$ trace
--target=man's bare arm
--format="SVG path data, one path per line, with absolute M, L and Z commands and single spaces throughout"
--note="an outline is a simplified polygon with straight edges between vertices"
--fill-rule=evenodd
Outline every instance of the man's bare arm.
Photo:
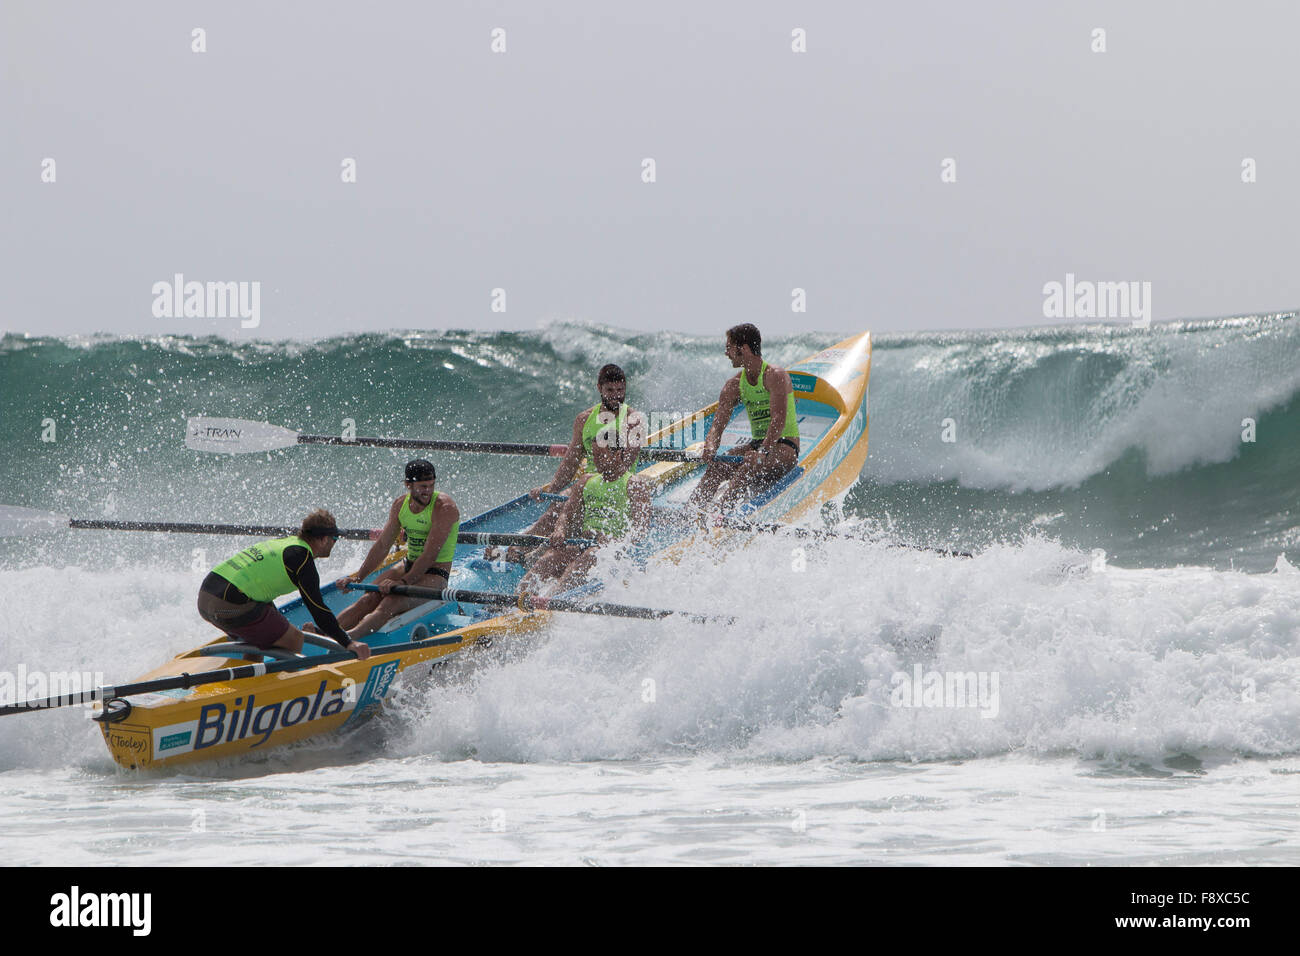
M 629 499 L 629 506 L 634 540 L 640 541 L 647 535 L 650 529 L 652 513 L 652 501 L 649 483 L 640 478 L 632 477 L 628 481 Z
M 579 523 L 578 519 L 581 513 L 583 498 L 583 489 L 586 481 L 590 479 L 592 475 L 585 475 L 580 479 L 567 499 L 560 508 L 550 539 L 551 546 L 560 547 L 564 538 L 576 536 L 576 529 Z
M 739 374 L 726 382 L 721 390 L 713 423 L 705 440 L 702 457 L 706 461 L 712 460 L 719 447 L 722 435 L 739 400 Z
M 396 499 L 390 508 L 390 512 L 386 522 L 378 537 L 368 553 L 360 569 L 355 573 L 336 582 L 341 587 L 345 581 L 361 581 L 381 565 L 391 549 L 400 529 L 400 512 L 404 496 Z
M 787 370 L 768 365 L 764 383 L 769 392 L 770 400 L 769 406 L 770 412 L 769 426 L 761 447 L 766 450 L 780 439 L 785 428 L 788 399 L 792 391 L 792 384 Z
M 564 457 L 559 465 L 551 482 L 547 485 L 542 487 L 540 491 L 557 494 L 571 482 L 577 473 L 585 452 L 582 441 L 582 434 L 589 412 L 579 413 L 575 420 L 571 439 Z

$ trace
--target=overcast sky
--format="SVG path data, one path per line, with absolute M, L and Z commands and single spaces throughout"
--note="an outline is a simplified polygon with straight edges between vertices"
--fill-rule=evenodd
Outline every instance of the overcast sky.
M 769 334 L 1048 325 L 1042 287 L 1055 280 L 1150 282 L 1153 320 L 1292 310 L 1300 304 L 1295 232 L 1300 204 L 1299 5 L 1287 2 L 1014 3 L 690 2 L 163 2 L 0 2 L 0 272 L 4 293 L 0 330 L 36 333 L 181 333 L 281 339 L 392 329 L 518 329 L 570 318 L 639 330 L 711 333 L 751 320 Z M 260 282 L 259 326 L 244 330 L 238 318 L 155 316 L 155 286 L 180 272 L 188 282 Z M 805 289 L 806 312 L 792 311 L 793 289 Z M 1242 182 L 1244 160 L 1254 160 L 1257 182 Z M 956 182 L 941 181 L 946 158 L 955 160 Z M 345 159 L 355 159 L 356 182 L 343 182 Z M 504 289 L 505 311 L 493 311 L 493 289 Z M 504 30 L 505 52 L 493 52 L 494 29 Z M 643 182 L 645 159 L 654 159 L 655 182 Z

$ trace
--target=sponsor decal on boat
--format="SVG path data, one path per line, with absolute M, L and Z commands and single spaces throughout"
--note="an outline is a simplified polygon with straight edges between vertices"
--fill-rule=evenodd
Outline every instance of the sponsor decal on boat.
M 127 754 L 135 758 L 145 758 L 150 752 L 150 737 L 148 733 L 123 730 L 119 728 L 105 728 L 105 736 L 112 751 L 117 754 Z
M 186 745 L 191 742 L 192 736 L 191 731 L 186 731 L 160 737 L 158 749 L 160 751 L 172 749 Z
M 344 726 L 360 721 L 369 709 L 380 702 L 386 694 L 398 672 L 400 661 L 394 660 L 371 668 L 352 713 Z
M 301 723 L 335 715 L 348 709 L 349 688 L 328 689 L 328 682 L 322 679 L 314 695 L 258 704 L 256 692 L 245 697 L 236 697 L 232 706 L 222 702 L 208 703 L 201 708 L 198 719 L 160 728 L 155 733 L 154 759 L 199 750 L 252 737 L 257 738 L 251 748 L 262 746 L 277 731 Z
M 794 368 L 803 368 L 813 363 L 824 363 L 832 366 L 840 364 L 848 353 L 848 349 L 837 347 L 831 347 L 818 352 L 807 359 L 797 364 Z
M 799 484 L 807 488 L 818 488 L 843 461 L 858 442 L 866 428 L 867 414 L 867 405 L 864 400 L 850 421 L 843 437 L 832 446 L 829 453 L 801 478 Z
M 394 660 L 372 667 L 360 692 L 351 684 L 329 690 L 327 680 L 321 680 L 314 694 L 259 704 L 256 692 L 244 697 L 236 697 L 233 704 L 215 702 L 202 706 L 197 719 L 160 728 L 154 732 L 153 759 L 171 758 L 181 754 L 253 738 L 250 749 L 262 747 L 279 731 L 304 723 L 351 711 L 347 724 L 351 724 L 384 699 L 399 671 L 400 661 Z

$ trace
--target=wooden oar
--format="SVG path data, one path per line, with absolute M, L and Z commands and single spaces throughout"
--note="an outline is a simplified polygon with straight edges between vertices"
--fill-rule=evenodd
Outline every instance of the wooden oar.
M 77 519 L 58 514 L 11 506 L 0 506 L 0 537 L 21 536 L 62 529 L 134 531 L 279 537 L 296 534 L 298 527 L 226 524 L 131 521 L 92 519 Z M 457 536 L 457 544 L 533 547 L 548 544 L 547 536 L 507 533 L 459 532 Z M 376 540 L 381 532 L 376 529 L 339 529 L 339 537 L 358 540 Z M 568 546 L 589 547 L 595 543 L 593 539 L 574 538 L 565 540 Z
M 296 432 L 291 429 L 266 423 L 235 419 L 195 417 L 187 421 L 186 446 L 192 450 L 221 453 L 249 453 L 270 451 L 302 444 L 358 446 L 419 449 L 454 452 L 477 452 L 535 456 L 562 457 L 567 453 L 567 445 L 553 445 L 478 441 L 367 437 L 347 439 L 337 436 L 309 435 Z M 642 447 L 640 455 L 655 461 L 703 462 L 698 453 L 677 449 Z M 737 463 L 744 460 L 738 456 L 718 455 L 717 460 Z
M 91 690 L 20 702 L 0 707 L 0 716 L 95 702 L 114 698 L 235 680 L 283 671 L 290 671 L 357 659 L 353 651 L 338 651 L 329 653 L 267 663 L 253 664 L 164 678 L 124 685 L 99 687 Z M 459 637 L 443 640 L 427 640 L 372 648 L 371 661 L 391 653 L 408 651 L 437 645 L 441 643 L 460 643 Z
M 699 614 L 677 610 L 641 607 L 609 603 L 584 603 L 567 599 L 537 597 L 519 593 L 500 593 L 448 588 L 436 589 L 414 586 L 398 585 L 391 588 L 393 594 L 427 599 L 494 606 L 517 606 L 522 610 L 555 611 L 643 619 L 660 619 L 671 616 L 678 616 L 696 623 L 729 625 L 735 623 L 735 618 L 728 615 Z M 377 585 L 357 584 L 352 589 L 380 591 Z

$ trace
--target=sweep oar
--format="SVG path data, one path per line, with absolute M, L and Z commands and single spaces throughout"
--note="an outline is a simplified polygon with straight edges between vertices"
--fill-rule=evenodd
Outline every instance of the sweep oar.
M 221 453 L 249 453 L 269 451 L 307 444 L 419 449 L 454 452 L 480 452 L 519 455 L 562 457 L 567 453 L 567 445 L 552 445 L 519 443 L 374 437 L 343 438 L 339 436 L 301 434 L 291 429 L 266 423 L 235 419 L 196 417 L 187 420 L 186 446 L 192 450 Z M 641 448 L 640 455 L 657 461 L 702 462 L 699 454 L 680 449 Z M 742 461 L 741 457 L 719 455 L 718 460 L 736 463 Z
M 176 676 L 117 686 L 105 686 L 87 690 L 0 706 L 0 716 L 95 702 L 109 699 L 235 680 L 283 671 L 291 671 L 357 659 L 353 651 L 338 651 L 295 659 L 243 665 L 236 667 Z M 413 642 L 372 648 L 371 660 L 395 652 L 399 653 L 449 643 L 460 643 L 460 638 L 449 638 Z
M 105 530 L 236 535 L 264 537 L 278 537 L 297 534 L 298 527 L 228 524 L 128 521 L 71 518 L 64 515 L 11 506 L 0 506 L 0 537 L 22 536 L 67 528 L 82 530 Z M 461 532 L 457 536 L 457 544 L 531 547 L 545 545 L 550 541 L 546 536 L 509 533 Z M 375 540 L 381 532 L 375 529 L 339 529 L 340 538 L 359 540 Z M 574 538 L 565 541 L 570 546 L 589 547 L 595 543 L 592 539 Z
M 733 616 L 702 614 L 670 609 L 650 608 L 601 602 L 585 603 L 567 599 L 541 597 L 518 593 L 500 593 L 448 588 L 436 589 L 414 586 L 398 585 L 391 588 L 393 594 L 433 600 L 497 606 L 516 606 L 523 610 L 554 611 L 643 619 L 660 619 L 671 616 L 678 616 L 696 623 L 731 624 L 736 620 Z M 352 585 L 353 589 L 379 591 L 377 585 L 360 584 Z

